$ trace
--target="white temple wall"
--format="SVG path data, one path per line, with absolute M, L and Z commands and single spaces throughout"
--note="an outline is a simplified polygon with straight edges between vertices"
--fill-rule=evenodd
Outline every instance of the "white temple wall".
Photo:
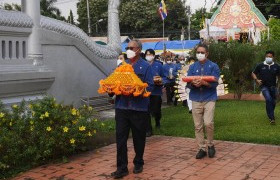
M 50 88 L 47 93 L 55 97 L 59 101 L 63 101 L 63 103 L 68 104 L 74 103 L 76 105 L 80 105 L 80 98 L 85 96 L 88 97 L 98 96 L 97 91 L 99 87 L 99 81 L 109 75 L 117 65 L 116 61 L 117 57 L 115 58 L 105 59 L 101 57 L 94 53 L 79 40 L 71 37 L 54 32 L 46 30 L 42 30 L 43 35 L 41 41 L 43 52 L 44 64 L 54 71 L 55 80 Z

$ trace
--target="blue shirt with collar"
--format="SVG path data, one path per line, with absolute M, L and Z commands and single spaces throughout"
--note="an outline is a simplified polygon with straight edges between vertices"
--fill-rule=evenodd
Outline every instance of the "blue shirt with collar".
M 198 88 L 193 86 L 192 86 L 189 82 L 187 86 L 191 89 L 189 96 L 190 100 L 198 102 L 217 101 L 217 92 L 216 87 L 218 86 L 218 82 L 210 82 L 211 87 L 202 86 Z M 202 64 L 198 61 L 191 65 L 188 71 L 188 76 L 203 76 L 201 75 L 208 76 L 213 76 L 218 80 L 220 76 L 220 72 L 219 68 L 217 64 L 209 60 L 205 60 L 207 61 L 203 64 Z
M 163 66 L 160 61 L 158 62 L 159 61 L 155 61 L 151 64 L 150 65 L 151 67 L 153 72 L 153 76 L 158 76 L 163 77 Z M 162 93 L 162 85 L 154 85 L 154 87 L 152 91 L 151 95 L 160 95 L 161 97 Z
M 163 83 L 165 84 L 175 82 L 178 71 L 176 64 L 171 63 L 169 64 L 167 63 L 163 65 Z M 171 68 L 172 70 L 173 79 L 169 79 L 169 72 Z
M 132 95 L 127 96 L 123 95 L 117 95 L 116 97 L 115 104 L 115 108 L 118 109 L 132 110 L 139 111 L 143 111 L 147 112 L 148 110 L 149 101 L 149 97 L 146 98 L 141 95 L 136 97 Z M 152 92 L 154 86 L 152 69 L 150 65 L 143 59 L 141 58 L 138 60 L 132 65 L 135 73 L 142 81 L 148 84 L 147 91 Z M 131 64 L 130 60 L 126 60 L 127 63 Z

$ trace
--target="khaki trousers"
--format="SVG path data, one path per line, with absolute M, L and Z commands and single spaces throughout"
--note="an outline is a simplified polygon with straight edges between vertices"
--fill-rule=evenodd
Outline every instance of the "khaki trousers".
M 204 125 L 205 127 L 207 139 L 207 145 L 209 146 L 213 146 L 214 126 L 214 117 L 215 105 L 215 101 L 203 102 L 197 102 L 193 101 L 192 104 L 192 114 L 194 122 L 195 128 L 195 135 L 196 139 L 199 149 L 206 151 L 206 146 L 204 138 Z

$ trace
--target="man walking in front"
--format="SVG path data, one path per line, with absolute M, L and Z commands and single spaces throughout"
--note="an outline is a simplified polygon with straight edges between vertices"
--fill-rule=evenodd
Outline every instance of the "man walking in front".
M 149 115 L 148 109 L 149 101 L 149 97 L 138 96 L 136 97 L 132 95 L 127 96 L 123 95 L 117 95 L 115 102 L 115 110 L 116 132 L 117 156 L 117 170 L 111 174 L 114 179 L 121 178 L 128 175 L 128 163 L 127 142 L 129 135 L 130 128 L 132 130 L 132 134 L 135 154 L 134 161 L 133 159 L 134 166 L 133 173 L 136 174 L 141 173 L 143 170 L 144 161 L 143 158 L 145 146 L 146 136 L 146 129 L 148 125 Z M 148 83 L 147 90 L 151 92 L 153 88 L 153 75 L 151 67 L 148 62 L 147 62 L 140 57 L 142 46 L 141 42 L 137 40 L 133 40 L 128 43 L 126 50 L 127 58 L 126 62 L 132 65 L 135 73 L 142 81 Z
M 267 51 L 265 55 L 265 60 L 264 62 L 257 65 L 255 69 L 252 73 L 252 77 L 260 87 L 263 95 L 266 101 L 266 110 L 268 118 L 269 118 L 270 124 L 274 125 L 275 123 L 275 119 L 274 112 L 276 104 L 276 85 L 277 77 L 280 73 L 280 69 L 278 64 L 274 63 L 274 52 L 272 51 Z
M 204 125 L 206 132 L 207 138 L 208 152 L 208 156 L 212 159 L 215 155 L 215 150 L 213 142 L 214 132 L 214 117 L 215 103 L 217 99 L 217 93 L 216 88 L 219 82 L 208 82 L 201 79 L 196 79 L 189 83 L 188 83 L 187 87 L 190 88 L 190 93 L 189 97 L 192 102 L 192 112 L 195 128 L 195 135 L 196 139 L 199 149 L 195 159 L 202 159 L 207 155 L 206 150 L 206 145 L 204 137 Z M 218 65 L 208 59 L 207 58 L 209 54 L 207 45 L 201 44 L 196 47 L 196 56 L 198 61 L 191 65 L 188 72 L 188 76 L 214 76 L 217 81 L 220 75 L 220 71 Z

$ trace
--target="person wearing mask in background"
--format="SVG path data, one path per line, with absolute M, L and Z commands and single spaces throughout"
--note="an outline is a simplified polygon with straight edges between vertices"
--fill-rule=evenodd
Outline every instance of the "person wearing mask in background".
M 145 52 L 145 57 L 147 61 L 150 65 L 152 69 L 153 73 L 154 81 L 154 87 L 151 93 L 150 98 L 149 112 L 150 112 L 149 124 L 147 130 L 146 136 L 148 137 L 152 136 L 152 128 L 151 117 L 152 115 L 155 119 L 156 124 L 156 128 L 160 128 L 161 112 L 162 97 L 161 99 L 162 92 L 162 88 L 163 84 L 162 81 L 163 71 L 161 62 L 155 59 L 155 51 L 152 49 L 147 49 Z
M 252 77 L 260 87 L 263 95 L 266 101 L 266 110 L 268 118 L 269 118 L 270 124 L 274 125 L 275 123 L 275 119 L 274 112 L 276 104 L 276 97 L 277 91 L 276 86 L 277 82 L 277 78 L 280 74 L 280 68 L 278 64 L 274 62 L 274 57 L 275 55 L 273 51 L 267 51 L 265 55 L 265 60 L 264 62 L 257 65 L 255 69 L 252 73 Z
M 182 70 L 182 69 L 185 65 L 185 57 L 183 55 L 179 55 L 176 62 L 177 68 L 178 70 Z
M 176 63 L 175 65 L 172 61 L 171 55 L 167 55 L 165 61 L 166 62 L 163 66 L 163 80 L 165 88 L 166 88 L 167 104 L 170 105 L 173 103 L 173 99 L 175 92 L 175 83 L 177 74 L 177 70 Z M 175 107 L 177 104 L 177 100 L 175 97 L 174 103 Z
M 216 152 L 213 141 L 214 135 L 214 119 L 215 103 L 217 99 L 217 92 L 216 88 L 218 85 L 218 80 L 220 76 L 220 71 L 218 65 L 207 58 L 209 54 L 208 46 L 203 44 L 199 44 L 196 49 L 196 56 L 198 60 L 194 64 L 190 65 L 188 72 L 188 76 L 214 76 L 217 81 L 213 82 L 208 82 L 201 79 L 196 79 L 187 84 L 187 87 L 190 88 L 190 99 L 192 102 L 192 114 L 194 122 L 195 128 L 195 134 L 196 140 L 198 144 L 199 150 L 196 156 L 196 159 L 202 159 L 207 155 L 206 150 L 206 146 L 204 136 L 205 136 L 204 131 L 204 125 L 205 127 L 207 137 L 208 153 L 209 158 L 213 158 Z
M 117 66 L 118 66 L 127 59 L 127 55 L 123 53 L 121 53 L 118 58 L 117 62 Z
M 127 142 L 129 135 L 130 129 L 132 130 L 132 134 L 135 156 L 133 161 L 134 165 L 133 173 L 137 174 L 142 172 L 144 163 L 143 157 L 144 153 L 146 138 L 146 129 L 148 125 L 149 115 L 148 109 L 149 103 L 149 97 L 137 96 L 138 97 L 133 96 L 117 95 L 115 102 L 115 111 L 116 133 L 117 157 L 117 170 L 110 175 L 116 179 L 128 175 L 128 169 L 127 167 L 128 163 Z M 148 83 L 147 91 L 151 92 L 153 88 L 153 75 L 151 67 L 145 60 L 140 57 L 140 55 L 142 48 L 142 43 L 138 40 L 133 40 L 128 43 L 126 54 L 128 58 L 126 62 L 132 65 L 135 73 L 143 82 Z

